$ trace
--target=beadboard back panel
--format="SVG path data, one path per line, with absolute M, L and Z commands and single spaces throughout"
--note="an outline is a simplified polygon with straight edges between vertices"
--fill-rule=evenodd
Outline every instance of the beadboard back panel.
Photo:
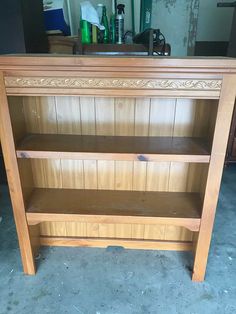
M 21 123 L 12 123 L 15 127 L 15 139 L 20 138 L 25 133 L 67 134 L 90 135 L 135 136 L 208 137 L 214 127 L 215 117 L 213 113 L 218 109 L 215 100 L 170 99 L 152 98 L 117 98 L 54 96 L 42 97 L 31 97 L 9 97 L 12 119 L 19 119 Z M 198 163 L 164 162 L 116 161 L 89 160 L 32 159 L 19 161 L 26 200 L 29 194 L 27 186 L 32 186 L 25 181 L 29 181 L 28 173 L 31 172 L 31 180 L 34 187 L 49 188 L 124 190 L 187 192 L 200 192 L 204 190 L 207 170 L 207 165 Z M 98 224 L 71 222 L 42 222 L 41 227 L 41 234 L 46 236 L 72 236 L 130 238 L 192 241 L 192 232 L 182 227 L 165 225 L 107 224 Z M 17 125 L 21 126 L 20 130 Z

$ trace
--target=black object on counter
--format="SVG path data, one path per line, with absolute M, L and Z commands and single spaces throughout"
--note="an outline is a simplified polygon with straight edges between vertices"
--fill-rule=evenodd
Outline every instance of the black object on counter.
M 145 45 L 148 49 L 149 53 L 149 55 L 153 55 L 154 52 L 158 54 L 159 55 L 164 55 L 165 53 L 164 49 L 165 45 L 165 39 L 164 35 L 160 32 L 160 29 L 155 29 L 149 28 L 151 29 L 147 29 L 141 33 L 137 34 L 133 39 L 133 42 L 137 44 L 141 44 Z M 160 46 L 161 44 L 163 47 L 163 51 L 156 51 L 155 48 L 156 46 Z

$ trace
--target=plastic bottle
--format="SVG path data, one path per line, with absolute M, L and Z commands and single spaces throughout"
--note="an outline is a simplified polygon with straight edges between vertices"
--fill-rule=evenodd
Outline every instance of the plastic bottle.
M 109 28 L 108 19 L 106 13 L 106 8 L 107 7 L 103 6 L 102 22 L 101 24 L 105 27 L 105 30 L 103 32 L 103 43 L 109 43 Z
M 84 20 L 81 20 L 80 22 L 81 34 L 82 38 L 82 42 L 83 44 L 87 44 L 91 43 L 91 25 L 88 21 Z
M 118 3 L 117 8 L 116 23 L 116 43 L 119 44 L 123 44 L 124 42 L 124 11 L 125 5 L 123 4 L 119 4 Z
M 92 43 L 97 43 L 98 41 L 98 34 L 97 27 L 98 26 L 92 25 Z

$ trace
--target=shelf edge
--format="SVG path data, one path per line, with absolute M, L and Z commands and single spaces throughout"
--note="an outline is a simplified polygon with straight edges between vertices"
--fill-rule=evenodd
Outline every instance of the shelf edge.
M 127 216 L 105 215 L 90 215 L 68 214 L 46 213 L 37 213 L 27 212 L 26 214 L 27 220 L 29 225 L 33 225 L 37 224 L 41 222 L 76 222 L 95 223 L 112 224 L 117 223 L 126 224 L 130 223 L 143 224 L 165 224 L 177 226 L 184 227 L 194 232 L 198 232 L 200 228 L 200 224 L 201 220 L 200 218 L 190 218 L 156 217 L 134 216 Z
M 163 161 L 170 162 L 179 162 L 210 163 L 210 155 L 189 155 L 183 154 L 185 155 L 171 154 L 149 154 L 117 153 L 97 153 L 69 152 L 42 151 L 17 150 L 16 149 L 17 158 L 26 159 L 59 159 L 82 160 L 95 160 L 114 161 L 112 160 L 120 161 L 124 161 L 159 162 Z

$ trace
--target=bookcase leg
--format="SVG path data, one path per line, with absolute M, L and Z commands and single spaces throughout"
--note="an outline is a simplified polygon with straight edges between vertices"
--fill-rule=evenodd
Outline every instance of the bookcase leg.
M 20 238 L 18 233 L 18 235 L 22 261 L 24 273 L 27 275 L 35 275 L 36 273 L 36 269 L 34 257 L 34 246 L 31 242 L 30 234 L 30 230 L 27 228 L 25 231 L 25 235 L 21 235 Z M 21 231 L 20 231 L 22 234 L 22 227 L 21 225 Z
M 209 234 L 206 240 L 205 236 L 205 232 L 202 231 L 202 234 L 199 233 L 195 254 L 194 264 L 193 268 L 192 281 L 196 282 L 200 282 L 204 281 L 205 277 L 207 262 L 211 236 L 209 232 Z

